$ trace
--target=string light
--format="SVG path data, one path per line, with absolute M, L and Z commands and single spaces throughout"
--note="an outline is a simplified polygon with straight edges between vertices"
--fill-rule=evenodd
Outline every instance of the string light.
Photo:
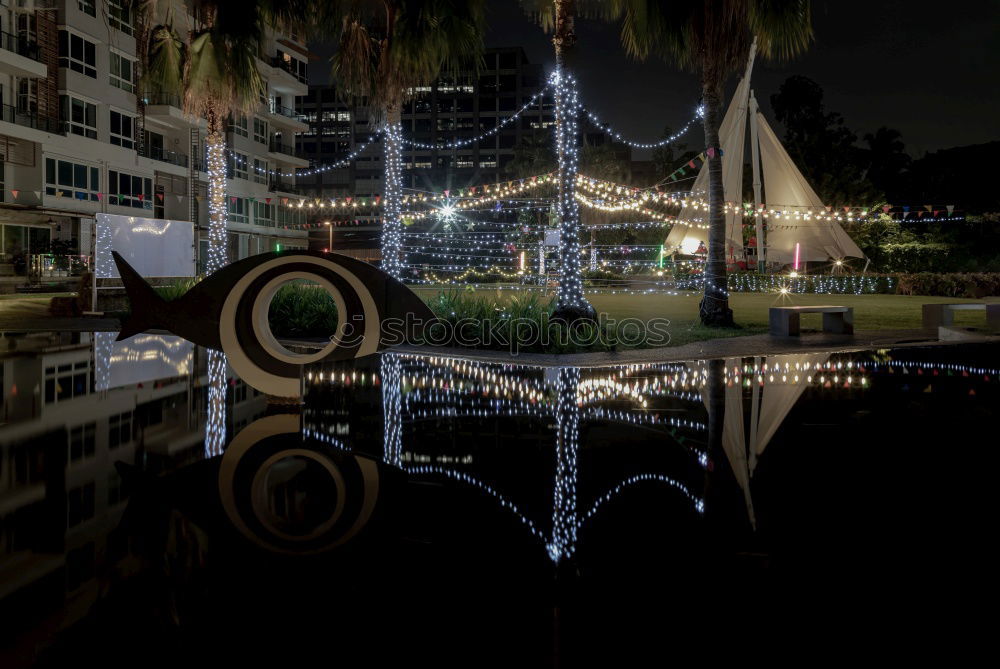
M 661 147 L 672 143 L 676 141 L 685 134 L 692 126 L 700 121 L 703 114 L 703 109 L 699 107 L 694 117 L 685 124 L 680 130 L 670 137 L 653 142 L 644 143 L 627 139 L 618 132 L 602 121 L 590 110 L 586 110 L 586 115 L 594 127 L 606 133 L 617 141 L 639 149 L 649 149 Z
M 227 221 L 228 210 L 226 200 L 227 170 L 225 155 L 225 143 L 221 133 L 217 131 L 209 134 L 206 141 L 208 185 L 209 240 L 206 264 L 206 272 L 210 274 L 220 269 L 228 264 Z
M 402 191 L 402 165 L 401 152 L 402 136 L 401 123 L 397 120 L 388 124 L 386 130 L 385 182 L 385 201 L 383 219 L 382 244 L 382 269 L 393 278 L 400 279 L 402 267 L 401 205 Z

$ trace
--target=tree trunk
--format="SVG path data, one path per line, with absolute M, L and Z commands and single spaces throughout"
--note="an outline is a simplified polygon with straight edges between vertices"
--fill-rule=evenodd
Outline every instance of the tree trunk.
M 705 281 L 704 294 L 699 311 L 701 321 L 704 325 L 718 327 L 734 327 L 733 318 L 728 302 L 725 254 L 726 238 L 726 225 L 724 207 L 724 194 L 719 135 L 722 94 L 721 77 L 714 76 L 712 68 L 704 68 L 702 76 L 703 100 L 705 112 L 703 122 L 707 149 L 712 148 L 716 149 L 711 157 L 707 155 L 709 174 L 709 229 L 708 252 L 704 270 Z
M 584 296 L 580 255 L 579 228 L 579 212 L 575 194 L 575 188 L 578 164 L 576 143 L 577 131 L 577 97 L 575 84 L 569 76 L 566 67 L 566 58 L 575 42 L 575 0 L 554 0 L 555 16 L 555 27 L 553 41 L 556 56 L 555 127 L 558 164 L 558 208 L 560 228 L 560 282 L 554 318 L 571 322 L 581 319 L 596 319 L 595 311 Z
M 401 115 L 401 105 L 397 102 L 386 107 L 384 196 L 382 242 L 382 269 L 394 278 L 400 279 L 402 274 L 401 202 L 402 190 L 401 157 L 402 148 Z
M 215 272 L 228 264 L 227 231 L 227 163 L 225 154 L 226 146 L 223 130 L 223 118 L 215 105 L 209 107 L 206 116 L 207 123 L 206 148 L 208 177 L 209 245 L 206 266 L 207 273 Z

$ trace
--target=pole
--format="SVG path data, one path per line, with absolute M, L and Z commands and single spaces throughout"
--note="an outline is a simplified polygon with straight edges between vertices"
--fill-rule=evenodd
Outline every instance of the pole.
M 766 246 L 764 236 L 762 210 L 761 176 L 758 135 L 757 116 L 758 106 L 753 92 L 751 89 L 749 106 L 752 161 L 752 167 L 755 215 L 755 232 L 757 243 L 756 249 L 758 272 L 764 273 L 766 264 L 765 252 Z
M 332 252 L 333 248 L 332 237 L 333 239 L 333 227 L 331 223 L 327 221 L 327 225 L 329 228 L 329 233 L 328 252 Z

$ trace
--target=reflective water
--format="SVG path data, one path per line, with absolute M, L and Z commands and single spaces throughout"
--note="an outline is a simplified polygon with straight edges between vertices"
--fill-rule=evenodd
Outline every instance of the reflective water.
M 787 617 L 831 615 L 830 602 L 920 607 L 972 577 L 992 515 L 989 491 L 1000 389 L 998 348 L 989 345 L 824 353 L 618 367 L 554 368 L 389 353 L 351 362 L 308 366 L 301 400 L 265 396 L 231 375 L 222 356 L 171 336 L 141 335 L 116 343 L 113 334 L 48 333 L 0 338 L 3 402 L 0 436 L 0 606 L 3 617 L 1 666 L 60 666 L 98 660 L 105 666 L 168 665 L 216 654 L 227 661 L 275 659 L 282 662 L 321 651 L 329 661 L 386 660 L 472 665 L 574 666 L 603 661 L 628 664 L 662 650 L 663 634 L 688 645 L 728 620 L 743 630 L 772 606 Z

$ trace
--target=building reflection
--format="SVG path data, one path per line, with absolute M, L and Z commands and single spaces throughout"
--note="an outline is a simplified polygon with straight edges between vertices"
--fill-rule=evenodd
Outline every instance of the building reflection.
M 0 439 L 0 602 L 30 602 L 24 613 L 56 610 L 71 603 L 67 625 L 96 601 L 102 588 L 97 574 L 125 576 L 139 569 L 127 534 L 118 527 L 131 491 L 114 464 L 119 463 L 153 474 L 175 470 L 203 459 L 208 412 L 209 369 L 205 352 L 176 337 L 144 334 L 116 343 L 114 333 L 41 333 L 0 338 L 0 378 L 4 387 Z M 216 382 L 224 396 L 214 417 L 224 437 L 264 413 L 265 397 L 230 376 Z

